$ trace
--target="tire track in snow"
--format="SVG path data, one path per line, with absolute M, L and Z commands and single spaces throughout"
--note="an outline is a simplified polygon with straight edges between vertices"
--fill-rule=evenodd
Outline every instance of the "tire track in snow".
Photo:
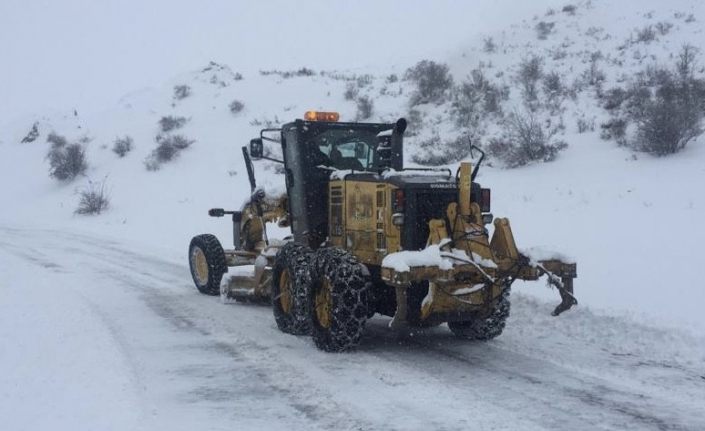
M 372 321 L 358 354 L 346 356 L 348 362 L 377 363 L 381 361 L 412 371 L 418 376 L 426 375 L 441 387 L 447 387 L 472 399 L 485 398 L 508 410 L 519 412 L 519 416 L 543 429 L 620 429 L 691 430 L 705 429 L 705 422 L 700 411 L 694 411 L 626 388 L 622 382 L 611 382 L 500 347 L 496 343 L 444 346 L 448 333 L 402 339 L 401 344 L 381 321 Z M 209 329 L 218 325 L 217 317 L 192 316 L 199 312 L 192 305 L 217 306 L 215 302 L 199 296 L 172 295 L 183 286 L 191 290 L 189 274 L 184 266 L 128 250 L 116 243 L 102 244 L 87 236 L 59 233 L 65 242 L 50 245 L 58 252 L 69 250 L 90 265 L 91 269 L 140 292 L 144 301 L 151 309 L 178 329 L 194 331 L 205 337 L 222 336 L 221 331 Z M 313 385 L 302 377 L 291 386 L 292 370 L 279 370 L 280 366 L 274 358 L 282 353 L 274 346 L 267 346 L 243 334 L 242 327 L 237 332 L 226 326 L 225 333 L 234 333 L 239 340 L 213 341 L 211 347 L 232 358 L 246 361 L 270 391 L 287 396 L 290 406 L 298 410 L 311 421 L 326 428 L 341 426 L 351 429 L 377 429 L 380 424 L 362 420 L 344 406 L 330 402 L 330 389 Z M 272 325 L 269 312 L 258 314 L 254 323 Z M 38 265 L 48 261 L 46 256 L 39 258 L 35 249 L 24 256 L 33 257 Z M 401 384 L 399 376 L 390 371 L 390 385 Z M 433 374 L 433 364 L 442 364 L 440 373 Z M 321 406 L 320 400 L 327 400 L 328 408 Z M 276 381 L 286 381 L 288 385 L 281 385 Z M 305 348 L 314 348 L 309 341 Z

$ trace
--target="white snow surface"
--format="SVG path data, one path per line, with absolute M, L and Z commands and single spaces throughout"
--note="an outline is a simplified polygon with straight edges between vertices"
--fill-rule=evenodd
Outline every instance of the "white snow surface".
M 599 123 L 607 118 L 590 93 L 567 105 L 565 139 L 570 145 L 554 162 L 507 170 L 485 165 L 477 181 L 492 189 L 492 213 L 510 218 L 518 246 L 534 255 L 534 245 L 571 257 L 579 268 L 574 291 L 581 305 L 555 319 L 549 315 L 558 300 L 556 292 L 534 282 L 513 284 L 512 311 L 503 335 L 490 343 L 467 343 L 453 337 L 445 326 L 400 335 L 389 330 L 387 317 L 370 319 L 359 350 L 335 356 L 317 351 L 309 337 L 293 337 L 277 331 L 270 307 L 253 304 L 225 304 L 196 292 L 189 274 L 186 249 L 192 236 L 209 231 L 230 247 L 230 219 L 207 217 L 209 207 L 236 209 L 251 193 L 240 149 L 263 128 L 299 118 L 309 109 L 339 110 L 343 121 L 355 119 L 356 105 L 342 96 L 349 78 L 371 75 L 361 93 L 374 99 L 374 121 L 393 121 L 408 114 L 408 81 L 386 82 L 390 73 L 402 78 L 406 68 L 424 57 L 447 62 L 458 82 L 482 61 L 491 75 L 513 76 L 519 59 L 534 52 L 546 56 L 545 70 L 559 70 L 567 82 L 584 72 L 590 52 L 603 50 L 607 89 L 649 64 L 669 64 L 683 42 L 702 47 L 705 3 L 695 0 L 579 1 L 576 16 L 561 13 L 565 1 L 509 2 L 373 2 L 382 18 L 370 18 L 369 5 L 315 5 L 219 2 L 196 8 L 183 2 L 109 6 L 101 2 L 24 2 L 9 0 L 0 4 L 0 37 L 6 42 L 0 50 L 0 152 L 0 400 L 3 430 L 309 429 L 678 430 L 705 430 L 705 291 L 702 280 L 705 207 L 705 140 L 701 137 L 675 156 L 654 158 L 599 139 Z M 48 177 L 46 137 L 52 130 L 84 145 L 89 165 L 86 175 L 64 184 Z M 159 119 L 167 114 L 190 119 L 179 131 L 196 142 L 155 173 L 145 170 L 144 160 L 156 146 Z M 417 135 L 407 138 L 407 163 L 428 134 L 456 135 L 447 104 L 418 106 L 428 119 Z M 105 178 L 111 207 L 98 217 L 75 215 L 80 189 Z M 654 42 L 619 49 L 640 27 L 670 21 L 675 27 Z M 273 162 L 256 162 L 258 187 L 280 191 L 285 181 Z M 295 70 L 303 65 L 328 73 L 309 76 L 260 75 L 258 70 Z M 135 149 L 120 159 L 110 150 L 116 136 L 132 136 Z M 556 21 L 554 32 L 546 41 L 537 41 L 533 26 L 541 20 Z M 574 122 L 580 114 L 596 120 L 597 131 L 577 134 Z M 172 87 L 189 84 L 192 96 L 175 101 Z M 36 121 L 41 136 L 33 143 L 19 143 Z M 485 37 L 492 37 L 500 48 L 494 55 L 481 52 Z M 269 238 L 284 238 L 289 230 L 269 226 Z M 233 115 L 227 106 L 237 98 L 246 107 Z M 352 64 L 349 53 L 376 52 Z M 553 60 L 555 50 L 565 50 L 568 56 Z M 212 58 L 223 66 L 205 71 Z M 317 37 L 324 32 L 346 37 Z

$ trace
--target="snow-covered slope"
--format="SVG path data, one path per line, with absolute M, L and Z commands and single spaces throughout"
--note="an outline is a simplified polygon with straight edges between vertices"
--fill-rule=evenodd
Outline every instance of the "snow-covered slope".
M 702 281 L 705 205 L 705 138 L 701 137 L 676 155 L 657 159 L 599 138 L 599 124 L 608 118 L 593 87 L 587 85 L 543 118 L 566 124 L 560 137 L 570 145 L 554 162 L 504 170 L 496 160 L 482 170 L 478 181 L 492 189 L 494 215 L 510 217 L 519 247 L 541 246 L 571 255 L 579 264 L 575 290 L 581 306 L 558 319 L 548 317 L 558 293 L 537 283 L 516 284 L 513 313 L 504 336 L 488 345 L 460 345 L 440 329 L 397 341 L 385 329 L 385 319 L 374 319 L 361 355 L 348 357 L 346 366 L 317 352 L 308 340 L 277 335 L 268 309 L 236 305 L 226 306 L 194 294 L 187 271 L 186 248 L 192 235 L 211 231 L 228 244 L 231 230 L 227 220 L 207 217 L 208 207 L 238 207 L 250 191 L 240 149 L 263 128 L 301 117 L 309 109 L 338 110 L 345 121 L 357 118 L 356 102 L 343 97 L 349 85 L 375 102 L 372 121 L 392 121 L 416 109 L 423 121 L 407 140 L 409 163 L 423 141 L 435 133 L 449 140 L 464 134 L 451 118 L 452 102 L 410 106 L 412 83 L 401 78 L 414 61 L 383 63 L 383 55 L 373 66 L 352 64 L 333 70 L 307 63 L 313 73 L 286 66 L 240 66 L 233 61 L 200 64 L 160 85 L 135 90 L 101 111 L 67 109 L 0 121 L 0 243 L 0 332 L 10 348 L 0 350 L 0 364 L 14 372 L 3 378 L 0 393 L 26 407 L 20 411 L 0 410 L 0 415 L 33 416 L 28 404 L 42 387 L 52 394 L 65 393 L 68 402 L 54 405 L 23 429 L 43 429 L 69 409 L 71 399 L 90 395 L 96 402 L 60 423 L 69 427 L 93 424 L 94 428 L 141 429 L 198 427 L 201 420 L 223 430 L 239 419 L 244 429 L 298 427 L 361 429 L 469 428 L 469 424 L 504 429 L 564 429 L 566 423 L 578 429 L 701 429 L 705 421 L 699 411 L 705 355 L 705 292 Z M 580 80 L 598 50 L 603 90 L 620 85 L 649 64 L 671 65 L 684 42 L 703 49 L 704 5 L 693 0 L 615 2 L 596 0 L 576 2 L 574 12 L 561 2 L 544 1 L 523 22 L 492 15 L 501 26 L 463 40 L 444 40 L 435 61 L 448 63 L 457 84 L 479 67 L 492 81 L 512 88 L 503 110 L 524 110 L 514 79 L 521 60 L 538 54 L 546 72 L 556 71 L 568 87 Z M 86 175 L 64 184 L 49 177 L 46 138 L 53 131 L 85 146 L 88 163 Z M 155 172 L 144 167 L 160 136 L 160 118 L 184 116 L 186 124 L 171 134 L 181 134 L 195 142 Z M 99 216 L 77 216 L 78 193 L 91 182 L 106 181 L 111 207 Z M 281 187 L 283 180 L 271 163 L 257 163 L 257 178 L 266 188 Z M 121 412 L 148 405 L 110 424 L 98 413 L 114 393 Z M 100 376 L 89 368 L 90 357 L 117 371 L 102 386 L 91 383 Z M 482 145 L 502 131 L 500 123 L 488 118 L 474 141 Z M 661 24 L 667 31 L 648 43 L 632 43 L 640 29 Z M 121 159 L 111 149 L 116 137 L 131 136 L 135 148 Z M 293 372 L 283 371 L 272 358 L 284 350 L 291 359 Z M 446 404 L 438 415 L 417 413 L 440 399 Z M 595 122 L 596 130 L 578 134 L 577 118 Z M 63 372 L 81 382 L 78 389 L 52 377 Z M 536 24 L 554 23 L 545 40 L 537 39 Z M 189 85 L 190 96 L 176 101 L 174 86 Z M 20 143 L 36 122 L 40 135 L 34 142 Z M 467 398 L 478 404 L 483 414 L 466 415 Z M 58 357 L 56 364 L 35 373 L 45 356 Z M 93 346 L 74 336 L 87 326 Z M 323 364 L 321 372 L 308 367 L 311 354 Z M 268 421 L 260 419 L 278 405 L 286 406 Z M 229 106 L 237 99 L 244 108 L 233 114 Z M 497 47 L 492 53 L 484 49 L 489 37 Z M 399 422 L 389 420 L 411 411 L 415 414 Z M 232 398 L 245 400 L 232 413 Z M 95 355 L 71 357 L 83 348 Z M 210 410 L 229 415 L 208 419 Z M 332 391 L 343 380 L 345 391 Z M 7 396 L 6 387 L 22 388 Z M 15 328 L 31 327 L 25 335 Z M 296 399 L 299 391 L 310 398 Z

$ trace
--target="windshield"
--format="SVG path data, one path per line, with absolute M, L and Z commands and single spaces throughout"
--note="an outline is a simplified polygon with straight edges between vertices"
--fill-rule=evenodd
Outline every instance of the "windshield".
M 343 170 L 351 169 L 358 170 L 366 170 L 371 168 L 373 163 L 373 156 L 378 140 L 375 132 L 368 130 L 340 129 L 329 129 L 313 136 L 309 142 L 310 147 L 317 165 L 324 165 Z

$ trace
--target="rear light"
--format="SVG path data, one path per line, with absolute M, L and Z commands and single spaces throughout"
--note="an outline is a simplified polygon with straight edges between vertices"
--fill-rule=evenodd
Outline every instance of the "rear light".
M 481 210 L 483 213 L 487 213 L 491 211 L 491 190 L 486 188 L 482 188 L 481 191 L 481 200 L 480 204 Z
M 403 213 L 405 204 L 405 198 L 403 189 L 396 189 L 394 192 L 392 206 L 393 212 L 398 212 Z

